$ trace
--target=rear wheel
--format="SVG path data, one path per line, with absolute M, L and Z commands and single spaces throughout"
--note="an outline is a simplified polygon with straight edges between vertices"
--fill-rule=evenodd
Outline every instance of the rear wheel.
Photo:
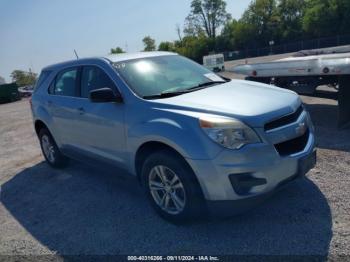
M 147 195 L 153 207 L 160 216 L 173 223 L 179 223 L 187 221 L 199 216 L 203 210 L 203 200 L 199 186 L 194 176 L 193 172 L 185 161 L 179 156 L 171 152 L 166 150 L 154 153 L 148 157 L 144 163 L 142 170 L 142 181 Z
M 42 128 L 39 133 L 39 138 L 42 151 L 43 154 L 45 159 L 49 165 L 55 168 L 61 168 L 65 167 L 68 163 L 68 158 L 63 155 L 59 150 L 56 143 L 53 138 L 49 131 L 45 128 Z

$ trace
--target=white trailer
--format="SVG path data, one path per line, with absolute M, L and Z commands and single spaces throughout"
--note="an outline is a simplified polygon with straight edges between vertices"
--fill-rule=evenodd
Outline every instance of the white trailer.
M 297 52 L 295 56 L 269 62 L 250 64 L 246 64 L 238 65 L 227 70 L 239 74 L 245 75 L 247 80 L 271 84 L 281 87 L 291 89 L 302 94 L 313 94 L 318 86 L 325 85 L 331 86 L 339 90 L 338 96 L 339 106 L 339 125 L 342 126 L 350 121 L 350 49 L 345 49 L 348 52 L 343 52 L 344 48 L 340 51 L 335 49 L 329 49 L 332 51 L 318 51 L 314 50 Z
M 216 72 L 223 71 L 225 70 L 224 61 L 224 55 L 222 54 L 214 54 L 212 55 L 204 56 L 203 59 L 203 65 L 210 70 Z

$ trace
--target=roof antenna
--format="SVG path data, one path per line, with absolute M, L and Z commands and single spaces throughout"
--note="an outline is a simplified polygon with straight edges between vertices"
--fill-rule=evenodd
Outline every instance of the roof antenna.
M 74 48 L 74 52 L 77 59 L 79 59 L 78 55 L 75 49 Z

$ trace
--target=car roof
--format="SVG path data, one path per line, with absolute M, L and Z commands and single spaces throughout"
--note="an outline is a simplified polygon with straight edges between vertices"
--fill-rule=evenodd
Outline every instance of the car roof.
M 141 52 L 131 53 L 113 54 L 104 57 L 114 63 L 123 61 L 137 59 L 144 58 L 161 56 L 170 55 L 177 55 L 176 53 L 159 51 L 154 51 L 150 52 Z
M 43 68 L 43 72 L 45 70 L 54 70 L 58 68 L 62 68 L 72 66 L 77 66 L 84 63 L 99 60 L 106 60 L 110 62 L 115 63 L 123 61 L 136 59 L 153 57 L 164 56 L 173 55 L 177 55 L 176 53 L 160 51 L 152 51 L 150 52 L 140 52 L 130 53 L 112 54 L 102 57 L 98 57 L 84 58 L 72 60 L 67 61 L 50 65 Z

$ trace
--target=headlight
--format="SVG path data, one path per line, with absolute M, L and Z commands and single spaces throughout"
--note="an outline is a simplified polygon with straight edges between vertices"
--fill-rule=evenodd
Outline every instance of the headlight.
M 249 127 L 240 121 L 236 119 L 223 117 L 202 117 L 199 121 L 201 127 L 204 131 L 212 140 L 221 145 L 227 148 L 232 149 L 239 149 L 248 144 L 260 143 L 261 141 L 257 134 Z

